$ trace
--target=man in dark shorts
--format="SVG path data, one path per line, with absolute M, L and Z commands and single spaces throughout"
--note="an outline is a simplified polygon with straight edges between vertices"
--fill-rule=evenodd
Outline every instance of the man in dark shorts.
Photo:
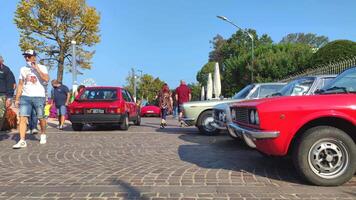
M 180 123 L 180 126 L 183 126 L 184 124 L 185 123 L 181 120 L 183 116 L 183 106 L 182 108 L 183 103 L 187 102 L 191 100 L 191 89 L 186 85 L 185 81 L 181 80 L 180 82 L 180 86 L 176 88 L 175 93 L 175 97 L 177 101 L 178 105 L 178 109 L 179 117 L 178 119 Z
M 0 56 L 0 130 L 2 130 L 4 124 L 6 111 L 9 106 L 10 108 L 12 96 L 13 98 L 15 84 L 16 84 L 14 76 L 10 68 L 5 65 L 4 66 L 4 61 L 2 56 Z
M 58 128 L 62 131 L 63 127 L 65 121 L 66 111 L 66 107 L 69 103 L 70 99 L 70 92 L 67 86 L 66 86 L 62 84 L 57 80 L 52 80 L 51 85 L 52 83 L 53 88 L 52 93 L 52 98 L 54 99 L 55 105 L 57 109 L 57 113 L 59 122 L 59 124 Z

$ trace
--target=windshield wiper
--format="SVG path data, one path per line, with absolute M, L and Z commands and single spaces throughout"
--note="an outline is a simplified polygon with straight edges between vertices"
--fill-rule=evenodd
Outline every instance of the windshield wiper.
M 342 93 L 349 93 L 349 92 L 346 88 L 346 87 L 335 86 L 330 88 L 329 88 L 325 90 L 321 90 L 322 93 L 339 93 L 337 92 L 331 92 L 329 91 L 342 90 Z

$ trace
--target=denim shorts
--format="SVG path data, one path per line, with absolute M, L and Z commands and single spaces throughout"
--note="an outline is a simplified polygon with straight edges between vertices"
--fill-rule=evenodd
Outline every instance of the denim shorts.
M 61 106 L 57 107 L 57 115 L 61 115 L 62 116 L 66 115 L 66 106 L 64 105 L 59 105 Z
M 28 117 L 32 115 L 31 114 L 32 108 L 35 112 L 37 113 L 35 113 L 38 119 L 42 119 L 44 115 L 44 111 L 45 97 L 33 97 L 23 96 L 20 98 L 19 105 L 19 115 L 22 116 Z

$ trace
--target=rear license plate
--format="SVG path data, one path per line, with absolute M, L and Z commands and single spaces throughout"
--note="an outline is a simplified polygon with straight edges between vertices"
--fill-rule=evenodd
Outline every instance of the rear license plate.
M 155 112 L 150 110 L 148 111 L 147 112 L 147 113 L 151 113 Z
M 104 109 L 88 109 L 88 113 L 97 114 L 103 114 L 104 113 Z

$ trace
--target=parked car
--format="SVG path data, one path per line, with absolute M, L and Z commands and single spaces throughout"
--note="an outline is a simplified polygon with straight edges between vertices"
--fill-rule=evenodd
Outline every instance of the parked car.
M 356 68 L 352 68 L 345 71 L 338 76 L 326 86 L 318 91 L 316 95 L 275 97 L 236 103 L 231 108 L 231 113 L 233 122 L 228 125 L 236 131 L 244 136 L 243 138 L 256 146 L 257 150 L 267 155 L 278 156 L 291 156 L 295 167 L 301 176 L 311 183 L 316 185 L 327 186 L 334 186 L 343 184 L 352 178 L 356 171 Z
M 258 83 L 252 84 L 247 86 L 234 95 L 231 99 L 219 100 L 196 101 L 185 103 L 183 104 L 184 114 L 183 120 L 186 124 L 190 126 L 194 125 L 197 126 L 200 132 L 206 135 L 213 135 L 219 133 L 220 129 L 217 128 L 213 123 L 214 119 L 212 110 L 215 105 L 219 104 L 239 101 L 247 99 L 261 98 L 276 92 L 283 87 L 285 83 Z
M 73 130 L 77 131 L 81 131 L 85 124 L 98 125 L 107 124 L 112 125 L 116 124 L 120 125 L 120 129 L 127 130 L 129 126 L 129 121 L 133 121 L 136 125 L 140 125 L 141 121 L 141 118 L 138 107 L 134 101 L 130 93 L 126 89 L 119 87 L 86 87 L 75 99 L 73 103 L 68 106 L 69 112 L 69 120 L 71 121 Z
M 310 76 L 298 78 L 290 82 L 286 85 L 279 91 L 269 96 L 291 96 L 308 95 L 312 95 L 316 90 L 320 89 L 333 80 L 337 75 L 317 75 L 315 76 Z M 230 136 L 235 139 L 240 139 L 241 135 L 236 134 L 236 132 L 232 129 L 227 126 L 228 123 L 232 122 L 231 117 L 230 106 L 234 103 L 241 101 L 242 100 L 237 100 L 229 103 L 219 104 L 213 107 L 214 125 L 219 129 L 227 129 Z M 253 143 L 249 145 L 250 147 Z
M 147 105 L 141 108 L 141 115 L 142 117 L 149 116 L 154 116 L 159 117 L 161 114 L 161 110 L 158 106 L 154 105 L 147 104 Z

